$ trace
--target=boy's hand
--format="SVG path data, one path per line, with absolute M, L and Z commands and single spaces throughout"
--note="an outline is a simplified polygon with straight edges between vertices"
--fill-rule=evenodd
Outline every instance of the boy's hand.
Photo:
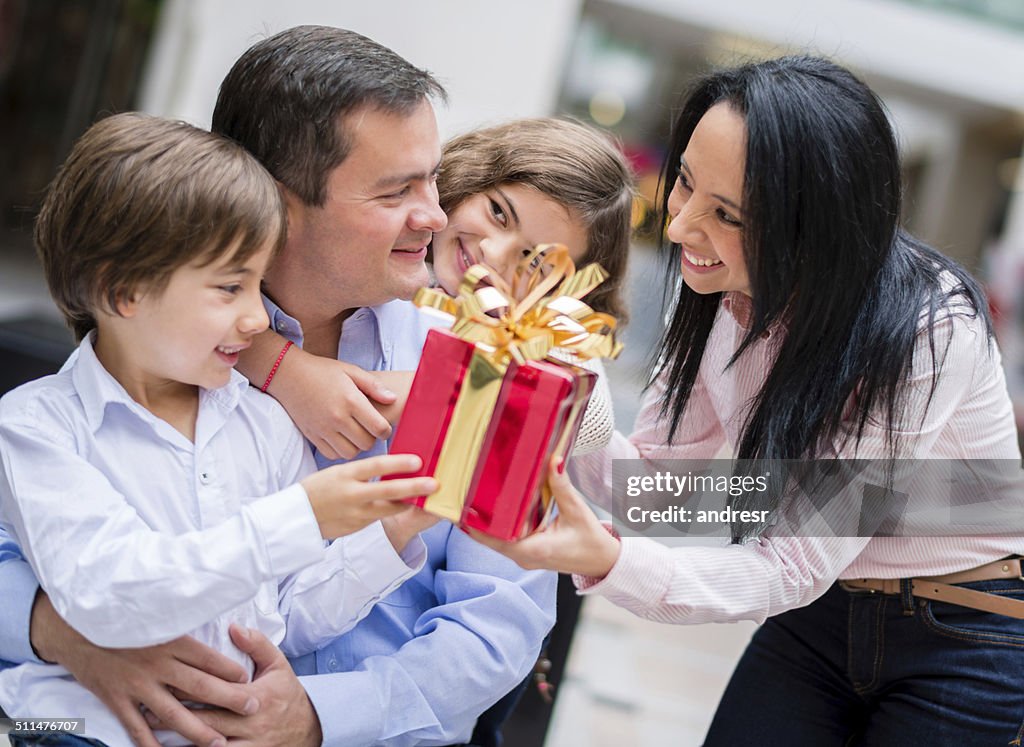
M 398 397 L 377 374 L 347 363 L 309 353 L 293 347 L 282 360 L 268 390 L 285 408 L 306 438 L 328 459 L 351 458 L 372 447 L 376 440 L 391 437 L 391 425 L 386 417 L 376 410 L 374 402 L 384 406 L 392 405 Z
M 420 468 L 421 460 L 418 456 L 405 454 L 372 457 L 326 468 L 303 479 L 301 483 L 305 489 L 324 539 L 331 539 L 353 533 L 377 520 L 406 510 L 409 505 L 399 502 L 407 498 L 433 493 L 437 488 L 437 482 L 431 477 L 417 477 L 375 482 L 369 481 L 387 474 L 401 474 L 414 472 Z

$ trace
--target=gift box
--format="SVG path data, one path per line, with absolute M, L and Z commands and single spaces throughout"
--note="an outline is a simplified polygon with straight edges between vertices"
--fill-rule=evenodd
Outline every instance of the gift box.
M 439 491 L 409 501 L 452 522 L 507 540 L 519 539 L 547 522 L 553 504 L 545 481 L 551 458 L 569 454 L 597 378 L 591 371 L 548 357 L 555 347 L 583 358 L 616 356 L 621 347 L 614 339 L 615 320 L 591 309 L 579 299 L 607 277 L 599 266 L 591 265 L 576 273 L 565 246 L 543 245 L 535 248 L 518 266 L 513 283 L 507 284 L 482 265 L 470 267 L 455 299 L 425 288 L 415 302 L 450 314 L 455 320 L 451 330 L 433 329 L 428 334 L 408 399 L 391 444 L 391 453 L 415 453 L 424 461 L 418 474 L 436 477 Z

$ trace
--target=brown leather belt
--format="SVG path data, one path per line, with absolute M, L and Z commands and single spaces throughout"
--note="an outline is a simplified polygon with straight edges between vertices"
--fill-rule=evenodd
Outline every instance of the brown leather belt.
M 985 592 L 960 587 L 953 585 L 979 581 L 996 580 L 1023 580 L 1021 558 L 1008 558 L 963 571 L 934 577 L 910 579 L 912 596 L 929 599 L 1008 616 L 1024 620 L 1024 600 L 1012 599 Z M 844 579 L 839 582 L 841 587 L 847 590 L 862 590 L 886 594 L 901 594 L 901 579 Z

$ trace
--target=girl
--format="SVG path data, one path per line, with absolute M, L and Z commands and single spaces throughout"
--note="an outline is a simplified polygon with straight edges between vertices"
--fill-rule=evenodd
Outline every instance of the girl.
M 672 269 L 682 280 L 656 372 L 632 437 L 616 436 L 606 450 L 574 461 L 573 474 L 585 494 L 607 504 L 613 459 L 710 459 L 726 444 L 741 459 L 877 459 L 891 480 L 896 459 L 1020 460 L 1012 412 L 982 293 L 965 270 L 899 228 L 900 166 L 895 140 L 879 98 L 850 72 L 824 59 L 796 56 L 726 70 L 702 79 L 687 98 L 673 132 L 663 178 L 671 188 L 663 202 Z M 887 744 L 1013 744 L 1021 742 L 1024 704 L 1024 602 L 1019 536 L 925 536 L 911 524 L 902 537 L 790 537 L 780 527 L 800 523 L 801 501 L 766 500 L 770 525 L 728 547 L 668 548 L 645 539 L 619 539 L 598 522 L 558 468 L 551 475 L 561 514 L 556 525 L 515 545 L 480 538 L 524 565 L 571 572 L 583 593 L 600 594 L 644 617 L 665 622 L 764 621 L 739 663 L 708 733 L 706 746 L 742 743 L 755 733 L 764 744 L 808 745 Z M 957 604 L 925 598 L 926 586 L 958 595 Z

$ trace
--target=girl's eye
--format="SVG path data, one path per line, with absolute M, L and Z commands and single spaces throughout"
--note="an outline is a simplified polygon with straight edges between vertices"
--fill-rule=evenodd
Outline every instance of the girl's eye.
M 502 227 L 506 227 L 508 224 L 508 220 L 506 212 L 504 210 L 495 200 L 489 198 L 489 205 L 492 215 L 495 219 Z
M 719 219 L 723 224 L 734 228 L 738 228 L 742 227 L 742 223 L 733 217 L 722 208 L 718 208 L 716 212 Z
M 220 289 L 230 295 L 236 295 L 241 292 L 242 288 L 241 284 L 232 284 L 228 285 L 220 286 Z

